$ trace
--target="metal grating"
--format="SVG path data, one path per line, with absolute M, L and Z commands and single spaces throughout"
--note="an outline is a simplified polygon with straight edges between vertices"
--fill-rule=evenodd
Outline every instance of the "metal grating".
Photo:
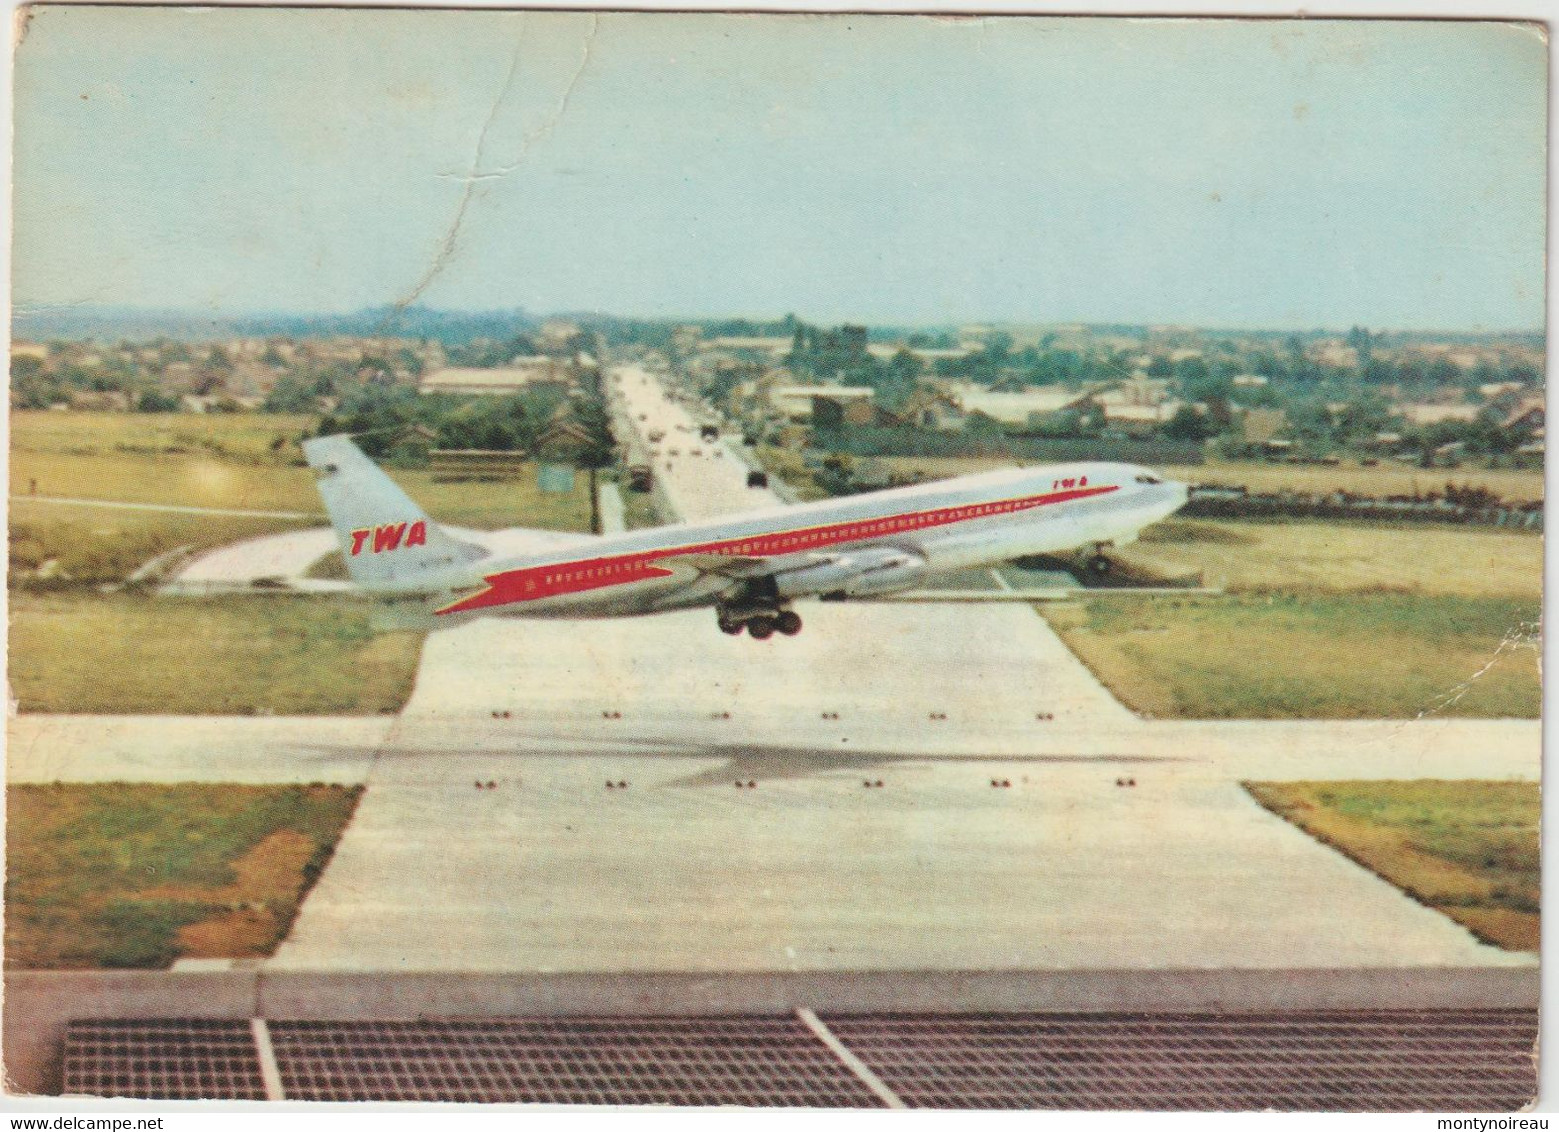
M 826 1016 L 826 1028 L 910 1107 L 1186 1110 L 1407 1111 L 1511 1111 L 1528 1103 L 1536 1092 L 1535 1010 L 1228 1014 L 891 1014 Z M 392 1021 L 286 1021 L 269 1023 L 270 1041 L 288 1100 L 416 1100 L 577 1104 L 877 1107 L 878 1099 L 797 1016 L 593 1017 Z M 63 1086 L 66 1093 L 151 1099 L 265 1099 L 258 1052 L 247 1020 L 82 1020 L 69 1025 L 64 1043 Z
M 268 1027 L 287 1099 L 331 1101 L 366 1100 L 497 1102 L 613 1105 L 879 1107 L 876 1097 L 793 1016 L 726 1016 L 689 1018 L 618 1017 L 424 1021 L 272 1021 Z
M 1236 1111 L 1514 1111 L 1536 1094 L 1536 1011 L 1345 1012 L 1242 1014 L 1165 1014 L 849 1015 L 824 1017 L 828 1028 L 911 1107 Z
M 248 1020 L 100 1020 L 71 1022 L 67 1028 L 63 1052 L 63 1093 L 145 1099 L 239 1099 L 262 1100 L 266 1097 Z

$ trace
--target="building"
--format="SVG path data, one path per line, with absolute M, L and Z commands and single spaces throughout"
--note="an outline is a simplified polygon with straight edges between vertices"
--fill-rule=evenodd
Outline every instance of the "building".
M 1471 422 L 1478 417 L 1480 410 L 1479 406 L 1468 404 L 1411 403 L 1399 406 L 1399 411 L 1406 422 L 1413 427 L 1424 427 L 1449 422 Z
M 1544 397 L 1540 394 L 1532 394 L 1524 398 L 1507 413 L 1501 422 L 1501 427 L 1508 431 L 1526 432 L 1538 438 L 1543 436 L 1546 422 Z
M 574 384 L 578 371 L 575 363 L 542 355 L 517 357 L 507 366 L 490 368 L 446 367 L 424 374 L 419 385 L 419 391 L 424 394 L 441 393 L 504 396 L 541 384 L 553 383 L 566 388 Z
M 727 351 L 733 354 L 759 356 L 772 359 L 784 357 L 792 351 L 793 339 L 789 336 L 764 337 L 760 336 L 720 336 L 706 341 L 703 345 L 710 349 Z
M 870 424 L 876 415 L 871 404 L 875 391 L 869 387 L 810 385 L 774 386 L 768 393 L 769 404 L 776 411 L 792 421 L 809 421 L 821 427 L 839 427 L 843 424 Z
M 533 334 L 533 339 L 540 348 L 551 353 L 567 353 L 581 330 L 578 324 L 568 320 L 549 319 Z
M 1019 392 L 998 392 L 970 383 L 947 385 L 947 392 L 955 399 L 965 414 L 980 414 L 1009 425 L 1028 425 L 1035 419 L 1063 412 L 1081 411 L 1093 404 L 1098 389 L 1071 390 L 1054 386 L 1035 387 Z
M 916 347 L 893 343 L 871 343 L 866 348 L 867 354 L 878 361 L 890 361 L 903 350 L 925 363 L 933 363 L 940 360 L 954 360 L 966 357 L 974 351 L 964 345 L 954 348 L 938 348 Z
M 967 418 L 967 414 L 958 399 L 945 390 L 922 384 L 908 398 L 900 411 L 900 416 L 903 422 L 917 428 L 945 431 L 955 431 L 962 428 Z

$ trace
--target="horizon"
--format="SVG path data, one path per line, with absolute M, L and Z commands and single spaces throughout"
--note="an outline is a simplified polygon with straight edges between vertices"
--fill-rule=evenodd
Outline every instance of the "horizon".
M 19 315 L 95 305 L 191 310 L 219 320 L 307 310 L 322 318 L 423 301 L 438 310 L 632 311 L 617 318 L 710 320 L 753 316 L 688 314 L 712 309 L 810 310 L 810 322 L 880 325 L 1127 324 L 1302 332 L 1361 324 L 1442 333 L 1534 333 L 1545 324 L 1547 50 L 1531 25 L 1496 21 L 1155 19 L 289 9 L 42 7 L 32 8 L 16 56 L 14 304 Z
M 603 310 L 536 310 L 515 306 L 481 307 L 369 305 L 350 310 L 288 309 L 256 309 L 213 313 L 194 307 L 147 307 L 113 304 L 85 304 L 13 311 L 13 332 L 17 320 L 47 320 L 55 317 L 76 321 L 182 320 L 192 322 L 235 323 L 271 320 L 326 321 L 370 317 L 394 310 L 392 317 L 423 315 L 436 317 L 525 319 L 530 321 L 603 319 L 629 322 L 702 324 L 723 322 L 778 323 L 793 315 L 800 323 L 823 328 L 852 324 L 874 330 L 915 332 L 954 331 L 975 325 L 994 328 L 1078 326 L 1090 330 L 1106 327 L 1190 332 L 1217 335 L 1344 335 L 1357 326 L 1375 335 L 1404 336 L 1527 337 L 1547 338 L 1547 325 L 1493 329 L 1463 327 L 1377 326 L 1355 321 L 1344 325 L 1228 325 L 1173 322 L 1155 319 L 1057 320 L 979 318 L 915 322 L 895 321 L 873 322 L 860 318 L 818 319 L 796 311 L 769 313 L 642 314 Z M 387 326 L 384 336 L 398 336 Z M 12 341 L 28 340 L 13 333 Z

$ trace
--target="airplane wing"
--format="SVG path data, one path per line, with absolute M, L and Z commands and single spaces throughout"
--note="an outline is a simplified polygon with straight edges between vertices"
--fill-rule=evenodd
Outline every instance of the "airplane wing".
M 791 555 L 783 556 L 746 556 L 705 553 L 684 553 L 655 558 L 654 565 L 671 567 L 684 566 L 705 574 L 714 574 L 736 580 L 748 579 L 776 573 L 788 567 L 779 565 L 788 560 L 804 556 Z
M 906 588 L 919 582 L 926 571 L 926 560 L 915 552 L 887 546 L 837 552 L 806 552 L 775 556 L 751 557 L 698 553 L 675 555 L 657 560 L 657 565 L 685 565 L 704 573 L 713 574 L 739 581 L 773 577 L 783 597 L 822 593 L 867 594 Z

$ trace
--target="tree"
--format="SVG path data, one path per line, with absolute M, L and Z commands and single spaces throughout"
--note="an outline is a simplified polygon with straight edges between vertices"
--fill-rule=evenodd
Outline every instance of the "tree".
M 305 382 L 295 376 L 287 375 L 278 379 L 262 403 L 261 411 L 268 413 L 305 413 L 314 411 L 317 404 L 315 393 Z
M 1176 375 L 1184 388 L 1189 388 L 1200 385 L 1208 380 L 1210 376 L 1210 370 L 1204 359 L 1199 356 L 1191 356 L 1183 359 L 1176 365 Z
M 1388 384 L 1396 377 L 1392 367 L 1388 362 L 1372 355 L 1362 364 L 1360 378 L 1364 383 L 1374 385 Z
M 1190 405 L 1182 405 L 1168 422 L 1162 427 L 1162 435 L 1172 439 L 1199 442 L 1206 440 L 1212 433 L 1212 425 L 1205 417 Z
M 1361 366 L 1368 364 L 1372 357 L 1373 338 L 1367 328 L 1362 326 L 1355 326 L 1350 329 L 1346 338 L 1347 345 L 1353 348 L 1357 353 Z
M 1436 387 L 1454 386 L 1462 384 L 1462 372 L 1460 368 L 1448 359 L 1444 357 L 1438 357 L 1431 363 L 1428 373 L 1429 380 Z
M 163 413 L 177 411 L 180 407 L 181 403 L 178 397 L 155 390 L 147 390 L 140 395 L 135 404 L 136 411 L 142 413 Z
M 598 398 L 577 399 L 572 410 L 573 419 L 584 428 L 589 438 L 580 450 L 576 462 L 588 472 L 592 533 L 601 533 L 601 521 L 598 496 L 598 474 L 601 469 L 610 467 L 616 462 L 616 443 L 610 429 L 610 421 L 604 406 Z

